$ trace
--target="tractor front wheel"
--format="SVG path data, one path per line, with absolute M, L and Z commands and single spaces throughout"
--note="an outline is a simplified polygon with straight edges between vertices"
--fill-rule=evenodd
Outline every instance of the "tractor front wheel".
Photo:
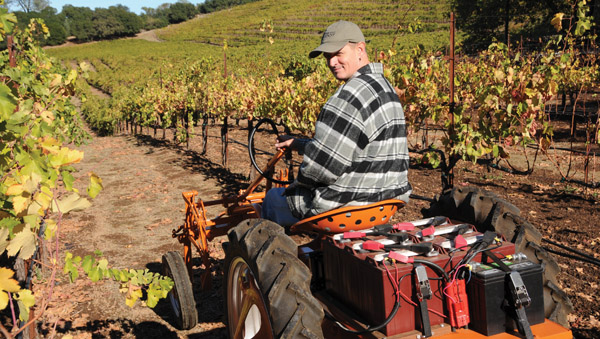
M 311 272 L 297 257 L 297 244 L 285 234 L 282 227 L 270 221 L 261 219 L 251 219 L 242 222 L 228 232 L 229 242 L 225 247 L 226 254 L 224 270 L 225 277 L 224 294 L 226 319 L 230 338 L 323 338 L 321 324 L 324 314 L 321 304 L 313 297 L 310 291 Z
M 177 325 L 180 329 L 187 330 L 196 326 L 198 319 L 192 285 L 184 260 L 179 252 L 171 251 L 163 255 L 162 260 L 162 267 L 163 275 L 170 277 L 174 282 L 173 289 L 168 293 L 168 298 L 176 320 Z

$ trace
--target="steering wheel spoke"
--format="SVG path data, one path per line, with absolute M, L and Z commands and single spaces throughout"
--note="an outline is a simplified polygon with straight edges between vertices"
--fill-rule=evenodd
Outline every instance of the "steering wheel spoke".
M 269 124 L 271 128 L 272 133 L 279 136 L 277 125 L 272 119 L 264 118 L 259 120 L 252 130 L 249 137 L 248 148 L 250 158 L 253 166 L 261 175 L 269 181 L 281 185 L 288 185 L 292 183 L 294 179 L 294 163 L 292 157 L 292 152 L 290 149 L 286 149 L 283 157 L 276 153 L 275 157 L 284 158 L 285 164 L 287 171 L 288 180 L 281 180 L 276 177 L 279 173 L 282 166 L 277 166 L 277 161 L 269 161 L 265 167 L 261 168 L 257 162 L 256 158 L 257 154 L 254 144 L 254 140 L 256 133 L 262 125 Z

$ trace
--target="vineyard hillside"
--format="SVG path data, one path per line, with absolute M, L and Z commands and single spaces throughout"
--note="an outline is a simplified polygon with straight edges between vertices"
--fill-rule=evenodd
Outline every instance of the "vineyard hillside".
M 142 63 L 146 69 L 157 69 L 164 61 L 181 62 L 187 59 L 222 55 L 222 46 L 226 43 L 229 48 L 228 54 L 234 64 L 258 59 L 262 62 L 277 61 L 279 57 L 304 57 L 320 39 L 320 33 L 332 22 L 343 19 L 355 22 L 362 27 L 372 51 L 389 49 L 395 36 L 399 38 L 394 45 L 399 50 L 421 44 L 427 49 L 445 49 L 449 42 L 449 1 L 417 1 L 395 2 L 384 0 L 316 1 L 312 0 L 294 1 L 263 0 L 200 16 L 191 20 L 155 31 L 161 43 L 125 39 L 72 46 L 49 50 L 49 54 L 64 60 L 71 60 L 110 63 Z M 418 33 L 402 35 L 409 25 L 420 21 Z

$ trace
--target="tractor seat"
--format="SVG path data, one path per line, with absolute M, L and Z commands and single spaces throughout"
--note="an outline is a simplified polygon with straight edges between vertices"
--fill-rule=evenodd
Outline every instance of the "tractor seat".
M 387 223 L 397 210 L 405 205 L 405 201 L 394 199 L 390 199 L 367 205 L 348 206 L 322 213 L 315 216 L 303 219 L 291 226 L 291 231 L 309 231 L 321 233 L 337 233 L 367 229 L 371 228 L 375 226 Z

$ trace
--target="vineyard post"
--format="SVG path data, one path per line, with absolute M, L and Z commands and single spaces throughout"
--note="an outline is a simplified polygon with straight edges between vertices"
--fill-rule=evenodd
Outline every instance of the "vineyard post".
M 7 35 L 7 47 L 9 54 L 9 63 L 10 67 L 16 67 L 16 61 L 14 51 L 13 35 Z
M 510 7 L 510 0 L 505 0 L 505 28 L 504 26 L 505 32 L 505 41 L 507 48 L 507 52 L 510 53 L 510 44 L 509 27 L 509 23 L 510 15 L 509 17 Z
M 454 12 L 450 12 L 450 71 L 449 77 L 450 93 L 449 112 L 451 121 L 450 122 L 450 129 L 449 133 L 451 142 L 450 149 L 453 149 L 454 144 L 453 139 L 455 133 L 454 128 L 455 121 L 454 120 L 454 110 L 455 106 L 454 95 L 454 74 L 455 52 L 455 41 L 454 37 L 455 19 Z M 454 175 L 453 166 L 450 166 L 448 173 L 448 188 L 452 188 L 454 184 Z M 449 161 L 453 161 L 450 158 Z
M 228 142 L 228 117 L 226 114 L 223 119 L 223 124 L 221 129 L 222 149 L 222 163 L 225 168 L 227 168 Z M 227 67 L 226 44 L 224 47 L 224 89 L 223 87 L 225 97 L 227 94 Z

